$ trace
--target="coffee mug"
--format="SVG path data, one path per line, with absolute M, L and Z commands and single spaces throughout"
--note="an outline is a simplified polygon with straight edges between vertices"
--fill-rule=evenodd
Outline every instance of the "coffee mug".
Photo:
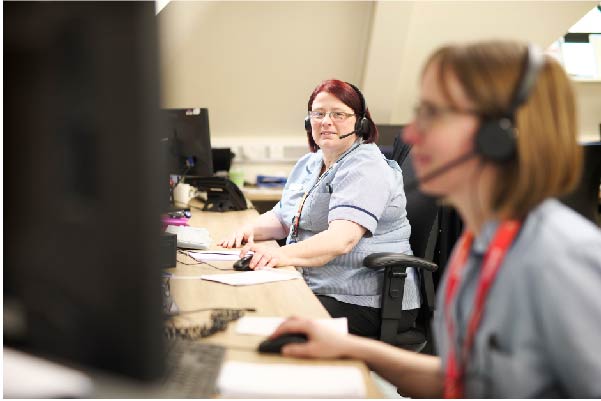
M 173 193 L 174 203 L 182 205 L 188 205 L 191 199 L 195 197 L 197 193 L 197 189 L 189 184 L 183 183 L 179 183 L 174 187 Z

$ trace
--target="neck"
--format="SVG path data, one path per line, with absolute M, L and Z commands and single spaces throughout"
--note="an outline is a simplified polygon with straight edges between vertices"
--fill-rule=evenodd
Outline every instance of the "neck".
M 323 161 L 323 163 L 324 165 L 322 169 L 322 173 L 326 171 L 325 170 L 329 169 L 331 166 L 338 158 L 342 153 L 338 154 L 339 155 L 326 156 L 324 152 Z
M 463 185 L 452 194 L 448 196 L 448 200 L 454 205 L 461 216 L 467 230 L 473 232 L 475 236 L 479 235 L 485 222 L 499 217 L 491 209 L 491 195 L 495 180 L 494 170 L 484 166 L 482 170 L 476 173 L 475 179 L 469 179 L 465 180 Z
M 353 146 L 354 142 L 351 142 L 348 147 L 338 151 L 337 150 L 323 149 L 322 147 L 322 154 L 324 166 L 322 173 L 326 170 L 330 168 L 332 164 L 338 160 L 342 154 L 343 154 L 347 151 Z

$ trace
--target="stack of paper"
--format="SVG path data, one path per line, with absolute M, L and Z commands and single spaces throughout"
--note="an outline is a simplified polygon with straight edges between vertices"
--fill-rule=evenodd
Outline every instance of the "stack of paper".
M 221 250 L 217 251 L 192 251 L 186 252 L 189 256 L 198 261 L 235 261 L 240 258 L 239 253 L 240 255 L 240 250 Z
M 76 370 L 12 349 L 3 347 L 3 395 L 7 398 L 87 398 L 91 397 L 93 389 L 92 380 L 86 375 Z
M 366 398 L 366 391 L 363 378 L 359 369 L 355 367 L 334 365 L 328 366 L 321 365 L 317 366 L 288 364 L 261 364 L 230 361 L 223 365 L 218 382 L 218 387 L 221 398 Z
M 236 286 L 260 284 L 265 283 L 295 279 L 301 278 L 301 274 L 295 271 L 272 269 L 265 269 L 263 270 L 247 271 L 245 272 L 229 274 L 219 274 L 203 275 L 200 277 L 204 280 L 214 281 Z

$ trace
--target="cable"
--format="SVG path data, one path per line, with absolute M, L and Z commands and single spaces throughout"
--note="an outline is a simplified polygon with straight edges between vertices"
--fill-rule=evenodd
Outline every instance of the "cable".
M 190 314 L 202 312 L 225 311 L 237 311 L 252 312 L 256 312 L 256 308 L 227 308 L 203 308 L 173 312 L 168 312 L 164 315 L 168 318 L 175 317 L 185 314 Z
M 182 264 L 191 266 L 192 265 L 207 265 L 218 270 L 227 271 L 232 271 L 236 269 L 230 268 L 224 268 L 213 265 L 205 261 L 195 259 L 195 258 L 190 255 L 186 252 L 178 249 L 177 253 L 185 255 L 192 259 L 196 261 L 196 263 L 187 263 L 177 260 L 177 262 Z

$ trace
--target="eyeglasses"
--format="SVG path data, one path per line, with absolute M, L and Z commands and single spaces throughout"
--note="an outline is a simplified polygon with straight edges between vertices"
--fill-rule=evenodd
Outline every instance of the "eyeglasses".
M 462 110 L 452 107 L 439 107 L 427 102 L 417 104 L 414 108 L 414 117 L 417 125 L 420 130 L 427 130 L 431 128 L 435 122 L 441 119 L 445 116 L 449 114 L 478 115 L 478 113 L 474 110 Z
M 309 117 L 314 121 L 320 121 L 324 119 L 327 114 L 330 118 L 330 119 L 334 121 L 339 122 L 343 121 L 350 117 L 356 115 L 352 113 L 348 113 L 340 111 L 332 111 L 328 112 L 320 111 L 309 111 Z

